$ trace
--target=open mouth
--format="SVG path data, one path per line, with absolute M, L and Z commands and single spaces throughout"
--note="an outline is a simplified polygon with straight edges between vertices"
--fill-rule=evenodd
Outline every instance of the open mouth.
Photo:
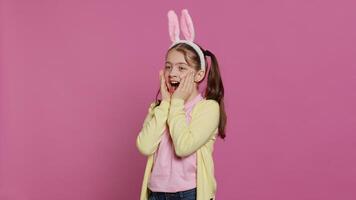
M 170 81 L 171 86 L 175 88 L 177 88 L 178 87 L 180 83 L 176 81 L 172 81 L 171 83 Z
M 170 86 L 171 84 L 170 91 L 171 93 L 175 91 L 179 85 L 181 83 L 177 81 L 170 81 Z

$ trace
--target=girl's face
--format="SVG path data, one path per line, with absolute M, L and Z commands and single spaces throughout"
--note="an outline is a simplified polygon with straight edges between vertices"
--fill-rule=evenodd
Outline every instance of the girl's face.
M 173 49 L 174 50 L 170 50 L 167 56 L 167 57 L 164 70 L 164 75 L 165 79 L 168 89 L 168 91 L 172 94 L 177 88 L 182 79 L 186 76 L 188 72 L 195 71 L 196 71 L 193 67 L 189 66 L 189 65 L 185 60 L 184 54 L 180 52 Z

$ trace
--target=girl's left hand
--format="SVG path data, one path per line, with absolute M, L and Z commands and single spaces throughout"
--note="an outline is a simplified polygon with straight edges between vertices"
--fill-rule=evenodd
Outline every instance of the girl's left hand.
M 192 93 L 194 88 L 194 78 L 195 74 L 192 70 L 191 72 L 188 72 L 188 73 L 183 80 L 179 85 L 178 87 L 174 92 L 172 96 L 172 98 L 179 98 L 184 100 L 185 101 L 187 100 Z

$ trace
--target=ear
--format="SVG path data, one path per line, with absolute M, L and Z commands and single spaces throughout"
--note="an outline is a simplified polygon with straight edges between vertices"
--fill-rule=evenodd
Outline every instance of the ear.
M 179 37 L 180 30 L 179 29 L 179 25 L 178 18 L 176 14 L 173 10 L 170 10 L 168 13 L 169 30 L 169 32 L 170 38 L 172 42 L 176 42 L 176 41 L 180 40 Z
M 205 70 L 199 70 L 196 74 L 194 78 L 194 81 L 198 83 L 202 81 L 205 75 Z
M 180 20 L 182 32 L 186 40 L 192 41 L 192 42 L 194 41 L 195 33 L 193 23 L 191 18 L 189 14 L 187 9 L 183 9 L 181 15 L 181 20 Z

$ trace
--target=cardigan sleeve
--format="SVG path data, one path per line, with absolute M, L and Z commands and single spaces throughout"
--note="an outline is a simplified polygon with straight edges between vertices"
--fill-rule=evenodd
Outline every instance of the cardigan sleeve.
M 190 123 L 188 124 L 186 120 L 185 112 L 184 107 L 184 100 L 177 98 L 172 98 L 168 118 L 167 120 L 176 155 L 180 157 L 184 157 L 189 155 L 195 152 L 202 146 L 209 141 L 209 139 L 213 136 L 217 130 L 219 124 L 220 108 L 218 103 L 214 100 L 205 100 L 196 105 L 196 108 L 193 109 Z
M 138 135 L 136 139 L 136 145 L 139 151 L 144 155 L 148 156 L 153 154 L 156 150 L 160 142 L 161 137 L 166 127 L 167 118 L 168 116 L 169 106 L 169 102 L 165 100 L 162 100 L 159 106 L 155 107 L 155 102 L 151 103 L 150 107 L 149 107 L 147 116 L 146 116 L 141 130 Z

